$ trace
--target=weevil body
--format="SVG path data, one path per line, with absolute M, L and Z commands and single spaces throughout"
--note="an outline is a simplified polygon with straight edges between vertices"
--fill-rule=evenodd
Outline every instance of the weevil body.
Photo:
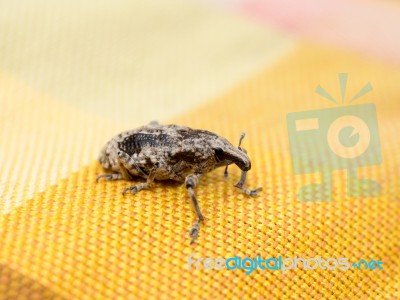
M 169 179 L 185 183 L 191 199 L 197 218 L 196 222 L 190 232 L 193 242 L 198 236 L 200 222 L 204 220 L 199 207 L 194 191 L 199 178 L 203 175 L 219 167 L 225 166 L 225 176 L 227 176 L 227 165 L 236 164 L 242 171 L 242 175 L 239 181 L 235 186 L 239 188 L 248 195 L 255 196 L 261 188 L 251 190 L 243 188 L 247 172 L 251 167 L 251 162 L 244 148 L 234 146 L 226 139 L 206 130 L 199 130 L 177 125 L 163 125 L 153 122 L 148 125 L 132 130 L 121 133 L 110 140 L 101 151 L 99 158 L 101 165 L 108 171 L 113 173 L 99 175 L 96 179 L 116 180 L 121 179 L 132 180 L 136 177 L 146 178 L 146 182 L 129 187 L 123 190 L 123 194 L 129 191 L 134 194 L 145 188 L 150 188 L 155 180 L 164 180 Z M 240 140 L 244 138 L 244 133 Z

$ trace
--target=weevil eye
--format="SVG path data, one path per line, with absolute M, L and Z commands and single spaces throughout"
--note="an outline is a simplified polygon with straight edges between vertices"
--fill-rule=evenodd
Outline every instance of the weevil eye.
M 222 149 L 218 147 L 219 148 L 214 148 L 213 151 L 214 149 L 214 154 L 216 158 L 217 161 L 222 161 L 224 158 L 224 153 Z

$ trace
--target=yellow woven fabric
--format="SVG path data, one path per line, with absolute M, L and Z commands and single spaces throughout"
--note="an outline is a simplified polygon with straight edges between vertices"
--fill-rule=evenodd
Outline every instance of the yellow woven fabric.
M 272 29 L 267 29 L 248 20 L 241 19 L 231 13 L 220 11 L 185 0 L 142 1 L 108 0 L 63 0 L 57 1 L 40 0 L 21 3 L 6 1 L 1 4 L 0 15 L 1 30 L 0 81 L 0 163 L 2 170 L 0 177 L 0 211 L 8 212 L 47 187 L 92 161 L 108 138 L 121 131 L 139 126 L 152 120 L 164 121 L 218 95 L 256 71 L 283 56 L 291 49 L 292 41 Z M 17 157 L 30 162 L 23 165 L 14 160 Z
M 153 298 L 162 299 L 179 298 L 208 299 L 212 298 L 241 299 L 249 298 L 268 299 L 400 299 L 400 275 L 398 258 L 400 235 L 400 184 L 400 145 L 396 139 L 400 127 L 399 70 L 373 61 L 367 61 L 355 55 L 309 45 L 301 45 L 290 56 L 272 68 L 268 67 L 202 106 L 168 121 L 214 131 L 237 143 L 240 132 L 246 131 L 247 135 L 243 143 L 252 159 L 252 169 L 248 175 L 248 186 L 264 186 L 258 198 L 247 197 L 232 186 L 239 176 L 238 169 L 231 167 L 229 183 L 223 180 L 223 170 L 213 172 L 203 177 L 196 191 L 206 222 L 202 225 L 198 242 L 190 246 L 188 232 L 194 220 L 185 188 L 181 185 L 158 183 L 154 189 L 123 197 L 120 191 L 130 184 L 124 181 L 95 183 L 95 176 L 103 171 L 93 156 L 93 162 L 54 184 L 2 217 L 0 223 L 0 299 L 106 299 Z M 345 172 L 335 172 L 333 182 L 333 201 L 328 203 L 299 203 L 295 197 L 299 187 L 305 183 L 320 180 L 318 175 L 293 175 L 285 119 L 288 112 L 332 107 L 313 91 L 319 83 L 336 96 L 340 95 L 336 74 L 345 71 L 349 73 L 348 93 L 353 94 L 369 80 L 373 85 L 374 91 L 363 97 L 362 103 L 374 102 L 377 107 L 380 128 L 383 165 L 360 169 L 360 176 L 377 180 L 382 184 L 383 194 L 376 198 L 346 198 Z M 346 257 L 353 262 L 362 259 L 379 259 L 384 262 L 384 270 L 296 270 L 285 273 L 258 270 L 247 276 L 244 271 L 188 270 L 187 259 L 192 252 L 197 257 L 272 257 Z M 9 157 L 21 171 L 28 164 L 21 153 Z M 95 140 L 104 138 L 104 133 L 94 127 L 90 132 Z

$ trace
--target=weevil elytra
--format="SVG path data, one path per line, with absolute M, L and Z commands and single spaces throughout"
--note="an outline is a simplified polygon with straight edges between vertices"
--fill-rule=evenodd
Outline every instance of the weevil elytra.
M 204 220 L 194 191 L 199 179 L 202 175 L 219 167 L 225 166 L 224 175 L 226 179 L 228 175 L 227 169 L 230 164 L 236 164 L 242 171 L 240 180 L 234 185 L 247 195 L 256 196 L 261 187 L 254 189 L 245 189 L 244 185 L 247 173 L 251 168 L 251 162 L 245 149 L 240 146 L 245 134 L 241 135 L 238 147 L 233 146 L 227 139 L 209 131 L 193 129 L 184 126 L 174 125 L 160 125 L 156 121 L 139 128 L 121 133 L 111 139 L 102 150 L 99 157 L 100 164 L 110 173 L 97 176 L 96 181 L 102 178 L 109 180 L 132 180 L 136 177 L 146 178 L 146 182 L 137 184 L 124 189 L 122 193 L 130 192 L 134 194 L 143 189 L 152 187 L 154 180 L 173 180 L 184 183 L 189 194 L 196 216 L 196 220 L 190 233 L 192 244 L 199 235 L 200 222 Z

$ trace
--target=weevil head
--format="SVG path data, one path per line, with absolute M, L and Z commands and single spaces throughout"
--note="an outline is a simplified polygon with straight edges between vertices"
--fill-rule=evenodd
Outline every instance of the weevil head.
M 249 171 L 251 168 L 251 163 L 250 159 L 243 148 L 233 146 L 228 140 L 222 137 L 218 137 L 212 141 L 210 145 L 212 149 L 215 160 L 215 168 L 232 164 L 236 164 L 242 171 Z

